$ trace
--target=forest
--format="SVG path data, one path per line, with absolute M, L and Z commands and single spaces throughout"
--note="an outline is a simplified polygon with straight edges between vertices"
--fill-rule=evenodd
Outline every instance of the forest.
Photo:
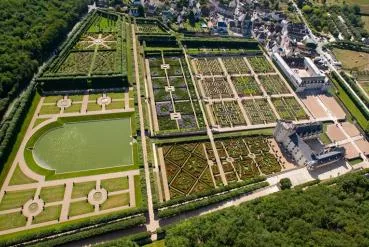
M 73 26 L 86 11 L 89 0 L 1 0 L 0 3 L 0 100 L 0 121 L 9 104 L 30 81 L 40 65 L 50 56 L 57 46 L 61 43 Z
M 299 189 L 286 190 L 245 204 L 200 217 L 189 219 L 169 228 L 166 233 L 165 247 L 210 246 L 214 247 L 221 246 L 327 246 L 369 246 L 369 177 L 361 173 L 347 175 L 329 184 L 321 184 L 313 186 L 305 190 Z

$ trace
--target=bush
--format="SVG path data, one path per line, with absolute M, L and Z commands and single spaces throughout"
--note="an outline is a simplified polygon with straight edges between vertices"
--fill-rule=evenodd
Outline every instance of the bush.
M 268 186 L 270 184 L 267 182 L 262 182 L 260 183 L 254 184 L 237 189 L 219 194 L 203 198 L 197 201 L 192 202 L 180 205 L 178 205 L 163 209 L 159 210 L 158 215 L 161 218 L 165 218 L 175 216 L 179 214 L 198 209 L 206 206 L 236 197 L 241 195 L 250 193 L 258 189 Z
M 282 190 L 290 189 L 292 186 L 291 180 L 288 178 L 285 178 L 281 179 L 279 183 Z

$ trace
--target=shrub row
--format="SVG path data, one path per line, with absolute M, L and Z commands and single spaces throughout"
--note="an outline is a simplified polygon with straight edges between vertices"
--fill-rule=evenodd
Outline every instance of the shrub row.
M 177 207 L 164 208 L 166 209 L 159 210 L 158 215 L 161 218 L 166 218 L 175 216 L 179 214 L 183 213 L 197 209 L 216 203 L 233 198 L 239 196 L 243 194 L 250 193 L 258 189 L 268 186 L 270 184 L 267 182 L 262 182 L 260 183 L 254 184 L 243 187 L 226 192 L 222 194 L 219 194 L 207 197 L 195 202 L 176 206 Z
M 146 222 L 146 218 L 143 216 L 138 216 L 133 218 L 114 223 L 109 224 L 99 227 L 95 227 L 84 231 L 80 231 L 72 234 L 63 236 L 59 236 L 55 238 L 40 242 L 31 246 L 44 247 L 55 246 L 81 240 L 100 235 L 106 233 L 115 231 L 122 230 L 143 224 Z M 143 241 L 148 238 L 146 233 L 144 237 L 143 234 L 137 236 L 137 241 Z
M 294 187 L 293 188 L 297 190 L 312 186 L 320 183 L 322 181 L 318 179 L 316 179 L 311 181 L 310 181 L 299 185 Z
M 151 243 L 152 243 L 151 236 L 152 235 L 148 232 L 142 232 L 140 233 L 139 233 L 125 237 L 112 241 L 110 241 L 106 243 L 95 245 L 95 247 L 103 247 L 118 246 L 122 246 L 120 247 L 126 246 L 127 242 L 134 242 L 141 246 Z
M 226 39 L 204 38 L 194 39 L 188 38 L 184 38 L 186 39 L 181 40 L 181 43 L 188 48 L 199 48 L 204 47 L 205 43 L 207 48 L 236 48 L 241 49 L 239 48 L 250 49 L 259 49 L 259 45 L 257 41 L 253 40 L 237 39 Z
M 335 72 L 333 72 L 332 75 L 333 77 L 345 91 L 351 99 L 354 102 L 356 106 L 365 117 L 367 119 L 369 119 L 369 114 L 367 111 L 358 100 L 347 85 L 347 84 L 343 82 Z
M 130 223 L 136 222 L 136 225 L 140 224 L 146 220 L 145 217 L 140 215 L 144 212 L 146 212 L 146 208 L 134 208 L 118 212 L 110 213 L 108 214 L 94 217 L 81 219 L 57 224 L 45 227 L 29 230 L 23 232 L 6 235 L 0 237 L 0 246 L 8 246 L 33 240 L 39 241 L 38 239 L 48 238 L 52 238 L 57 235 L 59 236 L 63 234 L 68 235 L 67 233 L 75 234 L 79 232 L 88 231 L 93 230 L 89 233 L 92 237 L 94 231 L 98 233 L 94 235 L 101 234 L 96 231 L 97 228 L 110 229 L 109 231 L 117 230 L 122 229 L 125 223 L 115 224 L 117 223 L 127 221 L 123 218 L 133 216 L 132 219 L 137 218 L 136 220 L 140 222 L 132 221 L 128 221 L 130 226 L 134 226 Z M 117 229 L 105 228 L 104 227 L 110 225 L 112 225 Z M 78 238 L 82 240 L 82 237 Z
M 0 169 L 2 170 L 5 163 L 12 150 L 14 144 L 23 122 L 26 116 L 33 99 L 35 93 L 34 86 L 31 84 L 26 90 L 22 96 L 17 100 L 15 102 L 11 110 L 8 115 L 4 117 L 0 127 Z
M 189 195 L 185 197 L 181 197 L 175 198 L 165 202 L 160 203 L 157 208 L 161 208 L 168 207 L 174 205 L 180 204 L 194 200 L 216 194 L 246 186 L 252 184 L 261 182 L 266 180 L 266 177 L 262 177 L 260 176 L 254 178 L 241 181 L 236 183 L 232 183 L 226 186 L 220 186 L 216 188 L 199 193 Z
M 340 73 L 343 78 L 347 81 L 350 86 L 356 93 L 362 101 L 364 101 L 367 106 L 369 106 L 369 100 L 367 94 L 362 91 L 354 80 L 343 71 Z

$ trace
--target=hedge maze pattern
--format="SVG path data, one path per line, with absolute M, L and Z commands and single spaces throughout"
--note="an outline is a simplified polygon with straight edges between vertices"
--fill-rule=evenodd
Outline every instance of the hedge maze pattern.
M 106 15 L 99 13 L 92 17 L 92 18 L 89 28 L 80 34 L 74 45 L 65 52 L 61 52 L 59 56 L 48 67 L 43 75 L 46 77 L 81 76 L 101 75 L 122 74 L 126 73 L 125 52 L 125 44 L 123 35 L 125 35 L 125 25 L 124 18 L 111 15 Z
M 217 186 L 222 185 L 221 173 L 217 165 L 216 156 L 220 159 L 222 169 L 228 183 L 256 177 L 262 174 L 266 175 L 281 171 L 281 167 L 276 158 L 270 151 L 271 149 L 266 137 L 235 137 L 237 138 L 215 140 L 216 151 L 213 149 L 211 143 L 208 141 L 181 143 L 163 146 L 163 151 L 166 174 L 171 198 L 175 198 L 209 190 Z

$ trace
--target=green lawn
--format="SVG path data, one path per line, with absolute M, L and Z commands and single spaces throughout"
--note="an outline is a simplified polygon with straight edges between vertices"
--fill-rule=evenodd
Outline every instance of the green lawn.
M 101 182 L 101 187 L 105 189 L 109 192 L 112 192 L 121 190 L 125 190 L 129 188 L 129 186 L 128 177 L 118 177 L 120 178 L 115 178 L 103 180 Z
M 117 109 L 124 109 L 125 105 L 125 102 L 123 101 L 113 101 L 108 105 L 106 105 L 106 109 L 108 110 Z
M 0 210 L 4 210 L 18 208 L 24 205 L 28 200 L 33 199 L 36 190 L 34 189 L 29 189 L 31 190 L 15 191 L 6 192 L 0 204 Z
M 38 182 L 31 178 L 27 177 L 22 171 L 19 166 L 18 164 L 15 170 L 9 183 L 9 185 L 16 185 L 32 183 Z
M 334 78 L 331 77 L 331 80 L 333 83 L 338 92 L 338 94 L 336 94 L 340 99 L 348 110 L 349 110 L 352 115 L 357 121 L 361 127 L 365 130 L 367 129 L 368 125 L 368 121 L 355 104 L 349 96 L 345 91 Z
M 89 102 L 87 107 L 87 111 L 101 111 L 102 109 L 102 107 L 96 103 L 94 102 Z
M 13 213 L 2 215 L 0 215 L 0 231 L 25 226 L 27 221 L 27 218 L 20 213 L 22 212 L 15 212 L 17 213 Z
M 39 137 L 33 146 L 32 153 L 36 163 L 40 166 L 50 170 L 54 170 L 57 174 L 83 171 L 106 168 L 121 166 L 128 166 L 133 165 L 131 141 L 131 126 L 130 117 L 125 118 L 90 121 L 82 121 L 66 123 L 60 127 L 52 128 L 44 134 Z
M 63 185 L 54 186 L 50 187 L 44 187 L 41 189 L 40 198 L 46 203 L 61 201 L 64 199 L 65 186 Z
M 64 109 L 64 112 L 67 113 L 73 113 L 80 112 L 81 110 L 82 104 L 80 103 L 75 104 L 71 103 L 73 104 L 69 107 Z
M 349 160 L 349 164 L 351 165 L 355 165 L 361 163 L 363 160 L 360 158 L 356 158 L 352 160 Z
M 60 108 L 56 106 L 56 104 L 54 105 L 42 105 L 42 106 L 39 113 L 41 115 L 56 114 L 60 113 Z
M 45 121 L 51 119 L 49 118 L 37 118 L 35 121 L 33 128 L 37 127 L 38 125 Z
M 130 200 L 129 193 L 124 193 L 122 194 L 108 196 L 108 199 L 101 205 L 100 209 L 103 210 L 129 205 Z
M 67 97 L 73 101 L 71 102 L 78 101 L 76 102 L 83 101 L 83 95 L 70 95 Z
M 113 99 L 123 99 L 125 98 L 124 93 L 125 92 L 118 92 L 116 93 L 108 93 L 107 96 L 111 97 Z
M 51 221 L 58 220 L 60 216 L 62 206 L 61 205 L 57 205 L 55 206 L 45 207 L 43 211 L 33 219 L 32 224 L 36 224 Z
M 90 94 L 88 100 L 91 101 L 95 101 L 99 98 L 102 97 L 102 94 Z
M 74 202 L 70 204 L 69 213 L 69 217 L 85 214 L 89 213 L 94 212 L 94 206 L 88 203 L 87 200 L 83 200 L 85 201 Z
M 54 103 L 56 104 L 58 100 L 62 99 L 63 97 L 60 95 L 56 95 L 58 96 L 46 96 L 44 99 L 44 103 Z
M 97 188 L 96 187 L 96 182 L 94 181 L 90 181 L 88 182 L 78 183 L 74 183 L 73 188 L 72 194 L 72 198 L 76 198 L 87 197 L 89 192 L 93 189 Z

